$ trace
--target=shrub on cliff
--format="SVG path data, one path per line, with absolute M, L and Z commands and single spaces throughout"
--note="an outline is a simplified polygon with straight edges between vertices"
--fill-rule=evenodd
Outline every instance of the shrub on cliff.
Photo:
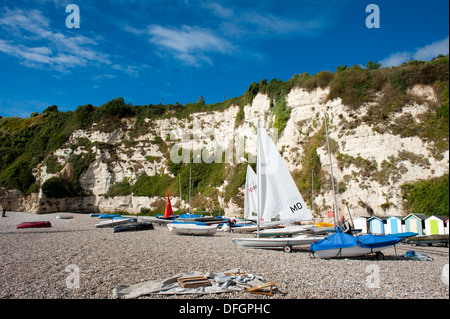
M 131 105 L 126 104 L 123 98 L 119 96 L 119 98 L 114 99 L 102 105 L 99 110 L 99 115 L 102 117 L 109 117 L 122 118 L 127 116 L 132 115 L 132 110 L 130 106 Z
M 54 177 L 47 180 L 43 183 L 42 187 L 42 191 L 46 197 L 59 199 L 63 198 L 67 198 L 79 196 L 79 194 L 73 184 L 73 183 L 63 179 Z
M 408 213 L 421 213 L 428 216 L 435 215 L 449 216 L 449 175 L 445 174 L 444 176 L 427 180 L 422 180 L 415 182 L 402 185 L 402 196 L 405 201 L 404 205 L 405 209 Z

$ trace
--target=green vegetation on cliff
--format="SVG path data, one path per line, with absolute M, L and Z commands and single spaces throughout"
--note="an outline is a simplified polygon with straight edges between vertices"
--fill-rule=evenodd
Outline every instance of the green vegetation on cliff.
M 421 180 L 414 183 L 410 183 L 402 185 L 402 195 L 405 202 L 404 206 L 407 213 L 420 213 L 428 215 L 426 216 L 436 215 L 449 216 L 449 175 L 445 174 L 444 176 L 427 180 Z

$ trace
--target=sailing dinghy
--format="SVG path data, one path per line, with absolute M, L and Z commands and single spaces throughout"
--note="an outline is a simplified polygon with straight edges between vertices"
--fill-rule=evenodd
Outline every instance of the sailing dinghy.
M 98 228 L 113 227 L 115 226 L 124 224 L 137 222 L 137 220 L 136 218 L 128 217 L 124 217 L 118 216 L 120 217 L 115 217 L 107 219 L 96 224 L 94 226 Z
M 235 233 L 250 233 L 254 232 L 258 230 L 258 226 L 257 224 L 248 222 L 243 226 L 236 226 L 232 227 L 231 231 Z M 273 223 L 275 224 L 271 224 L 259 225 L 259 230 L 276 227 L 279 223 Z
M 246 174 L 245 191 L 244 202 L 244 220 L 256 221 L 258 217 L 257 212 L 258 205 L 257 203 L 258 199 L 257 194 L 257 176 L 256 174 L 250 165 L 248 164 Z
M 232 240 L 237 244 L 242 247 L 255 248 L 282 248 L 286 252 L 291 252 L 293 246 L 297 246 L 306 245 L 312 244 L 324 238 L 323 237 L 306 235 L 299 235 L 295 237 L 287 237 L 265 238 L 236 238 Z
M 294 236 L 292 235 L 311 233 L 313 226 L 311 225 L 288 225 L 288 226 L 280 228 L 276 228 L 264 229 L 260 231 L 260 237 L 269 237 Z
M 218 224 L 210 225 L 198 221 L 197 219 L 203 217 L 200 215 L 196 215 L 186 214 L 186 216 L 182 215 L 174 220 L 167 226 L 168 230 L 173 233 L 179 235 L 196 235 L 205 236 L 214 235 L 217 230 Z M 171 203 L 168 195 L 168 201 L 166 207 L 166 211 L 165 216 L 171 214 L 173 215 L 172 210 Z
M 258 226 L 256 222 L 258 218 L 257 211 L 258 207 L 257 206 L 258 197 L 257 196 L 257 175 L 249 164 L 247 167 L 245 187 L 244 200 L 244 221 L 243 225 L 236 225 L 230 229 L 232 232 L 241 233 L 249 233 L 254 232 L 258 230 Z M 263 229 L 276 227 L 277 224 L 269 224 L 263 225 L 259 224 L 259 230 Z
M 56 218 L 59 219 L 72 219 L 73 217 L 72 215 L 64 214 L 60 215 L 57 215 Z
M 324 238 L 320 236 L 312 236 L 303 234 L 290 238 L 260 238 L 260 229 L 261 225 L 268 224 L 275 222 L 286 224 L 313 219 L 283 159 L 279 153 L 275 145 L 268 135 L 265 129 L 258 123 L 257 136 L 258 141 L 257 148 L 257 214 L 258 218 L 257 233 L 257 238 L 234 238 L 233 242 L 238 245 L 243 247 L 262 248 L 282 248 L 289 253 L 294 245 L 306 245 Z
M 217 230 L 218 226 L 217 224 L 213 225 L 203 225 L 187 223 L 172 223 L 167 226 L 167 227 L 171 232 L 176 234 L 179 235 L 189 235 L 206 236 L 210 236 L 215 234 Z
M 317 242 L 311 244 L 310 251 L 313 252 L 316 257 L 320 258 L 359 257 L 375 253 L 378 259 L 385 258 L 381 251 L 389 248 L 393 248 L 397 243 L 401 242 L 402 239 L 392 235 L 375 235 L 371 234 L 358 236 L 357 237 L 342 233 L 342 229 L 338 227 L 335 233 Z

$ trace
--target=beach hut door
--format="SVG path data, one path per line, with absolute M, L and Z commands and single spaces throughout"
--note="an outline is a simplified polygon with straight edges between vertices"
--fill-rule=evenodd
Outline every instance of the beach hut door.
M 410 231 L 413 232 L 418 233 L 417 220 L 414 219 L 410 221 L 410 229 L 411 227 Z
M 394 234 L 398 233 L 399 232 L 398 227 L 398 221 L 394 218 L 392 218 L 391 221 L 391 233 Z
M 434 234 L 439 234 L 438 225 L 438 221 L 434 220 L 430 220 L 430 228 L 432 236 Z

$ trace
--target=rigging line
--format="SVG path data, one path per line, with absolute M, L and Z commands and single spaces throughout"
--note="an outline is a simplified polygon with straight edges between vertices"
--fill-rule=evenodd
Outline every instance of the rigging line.
M 337 198 L 335 193 L 335 189 L 333 173 L 333 167 L 332 162 L 331 153 L 328 136 L 327 121 L 327 115 L 325 112 L 324 122 L 325 120 L 325 128 L 327 144 L 329 157 L 331 173 L 331 179 L 332 183 L 333 195 L 335 203 L 335 214 L 334 212 L 335 227 L 337 227 L 338 215 L 339 215 L 338 208 Z

